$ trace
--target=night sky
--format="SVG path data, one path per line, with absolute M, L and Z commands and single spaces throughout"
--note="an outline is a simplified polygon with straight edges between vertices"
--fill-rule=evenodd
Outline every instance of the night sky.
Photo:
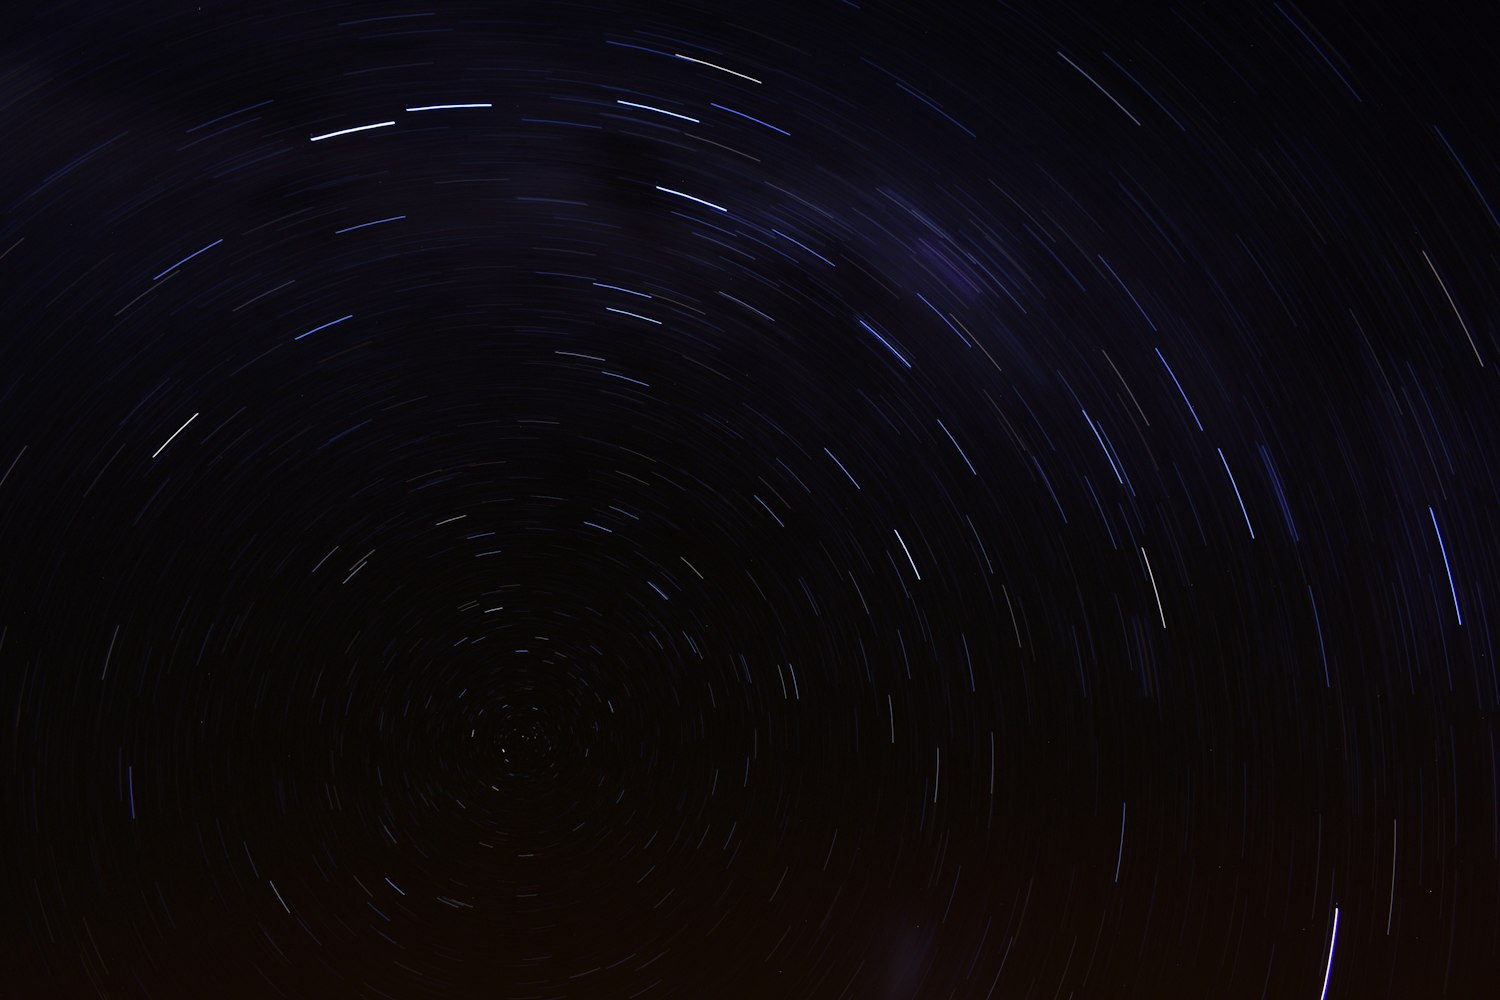
M 1500 70 L 1482 4 L 981 2 L 589 3 L 22 3 L 0 26 L 0 990 L 5 998 L 807 998 L 1476 998 L 1500 995 L 1500 676 L 1490 609 L 1500 592 Z

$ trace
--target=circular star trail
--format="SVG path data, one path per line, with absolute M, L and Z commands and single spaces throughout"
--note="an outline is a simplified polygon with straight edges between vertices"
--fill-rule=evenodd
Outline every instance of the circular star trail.
M 1497 503 L 1497 86 L 1483 24 L 1418 7 L 864 3 L 138 4 L 22 4 L 0 41 L 0 789 L 1 993 L 22 997 L 694 998 L 1483 997 L 1500 977 L 1500 776 L 1492 600 L 1500 590 Z

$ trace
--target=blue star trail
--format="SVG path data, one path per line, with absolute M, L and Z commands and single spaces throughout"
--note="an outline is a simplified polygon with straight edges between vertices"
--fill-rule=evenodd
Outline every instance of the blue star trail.
M 1500 214 L 1494 37 L 1471 9 L 1393 0 L 1361 5 L 809 0 L 509 4 L 78 2 L 15 7 L 0 38 L 0 779 L 4 998 L 484 1000 L 1186 998 L 1484 998 L 1500 983 L 1500 678 L 1491 605 L 1500 593 Z

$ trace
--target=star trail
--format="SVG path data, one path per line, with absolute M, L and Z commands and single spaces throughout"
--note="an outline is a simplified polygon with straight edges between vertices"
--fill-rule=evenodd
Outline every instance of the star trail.
M 827 998 L 1479 998 L 1500 993 L 1500 676 L 1488 606 L 1500 590 L 1500 217 L 1494 33 L 1483 16 L 1403 0 L 1361 5 L 812 0 L 764 3 L 78 3 L 13 9 L 0 43 L 0 774 L 0 996 L 22 998 Z

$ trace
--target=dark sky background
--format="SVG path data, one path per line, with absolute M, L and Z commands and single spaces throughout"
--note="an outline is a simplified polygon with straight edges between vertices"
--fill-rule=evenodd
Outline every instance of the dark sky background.
M 1496 748 L 1500 310 L 1500 71 L 1479 5 L 936 3 L 21 3 L 0 34 L 0 996 L 20 998 L 1200 998 L 1488 998 L 1500 987 L 1500 776 Z

